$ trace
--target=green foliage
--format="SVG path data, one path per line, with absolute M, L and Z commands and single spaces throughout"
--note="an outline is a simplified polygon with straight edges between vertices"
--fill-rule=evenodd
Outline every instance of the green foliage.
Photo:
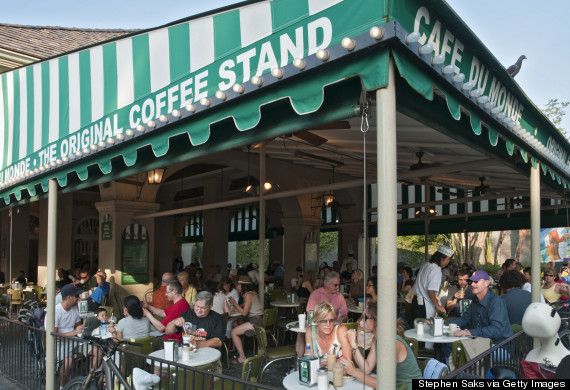
M 501 267 L 501 265 L 499 264 L 493 264 L 488 262 L 484 265 L 479 265 L 478 264 L 477 269 L 482 270 L 486 272 L 490 275 L 492 276 L 496 274 L 497 272 Z
M 566 114 L 566 109 L 570 104 L 570 102 L 566 102 L 558 101 L 558 99 L 549 99 L 543 110 L 543 112 L 551 121 L 563 135 L 567 137 L 566 131 L 560 126 L 563 118 Z
M 424 262 L 425 256 L 425 235 L 418 235 L 414 236 L 397 236 L 398 254 L 398 261 L 405 261 L 409 267 L 415 268 L 419 267 Z M 449 236 L 442 234 L 437 235 L 428 235 L 428 251 L 430 254 L 435 252 L 438 246 L 444 244 L 448 244 L 450 240 Z
M 250 263 L 254 264 L 258 264 L 259 260 L 259 240 L 252 240 L 248 241 L 237 242 L 236 247 L 236 263 L 241 265 L 245 267 Z M 265 260 L 266 266 L 269 262 L 269 241 L 265 239 Z
M 338 231 L 331 231 L 329 232 L 321 232 L 319 242 L 319 264 L 326 262 L 331 266 L 332 262 L 338 260 Z

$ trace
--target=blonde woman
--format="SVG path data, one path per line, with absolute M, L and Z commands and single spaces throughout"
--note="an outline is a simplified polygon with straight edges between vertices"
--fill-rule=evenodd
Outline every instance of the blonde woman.
M 335 325 L 336 315 L 334 308 L 329 302 L 320 302 L 314 307 L 313 314 L 313 325 L 306 330 L 305 337 L 306 345 L 310 345 L 311 350 L 311 354 L 320 358 L 325 358 L 328 353 L 335 353 L 337 357 L 341 356 L 350 360 L 352 359 L 352 353 L 350 345 L 346 336 L 347 328 L 344 324 Z
M 196 297 L 197 293 L 197 289 L 193 286 L 189 284 L 189 275 L 185 270 L 177 275 L 178 280 L 182 286 L 182 296 L 188 303 L 188 304 L 192 306 Z
M 316 287 L 317 281 L 317 276 L 314 270 L 308 270 L 304 272 L 304 273 L 300 287 L 297 290 L 297 294 L 299 298 L 304 298 L 308 299 L 310 295 Z
M 364 284 L 363 280 L 364 274 L 359 268 L 352 273 L 351 279 L 351 283 L 349 291 L 348 296 L 349 301 L 353 303 L 357 303 L 357 298 L 361 298 L 364 297 Z

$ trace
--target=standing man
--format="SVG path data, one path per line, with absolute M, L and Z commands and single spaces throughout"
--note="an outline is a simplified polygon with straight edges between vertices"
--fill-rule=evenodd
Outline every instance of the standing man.
M 442 268 L 447 266 L 454 253 L 451 247 L 444 245 L 440 245 L 432 256 L 429 262 L 422 265 L 418 273 L 415 286 L 415 295 L 412 302 L 414 310 L 414 318 L 427 318 L 435 316 L 436 311 L 442 312 L 446 311 L 437 298 L 441 286 L 442 278 Z M 433 349 L 433 343 L 426 343 L 426 349 Z
M 175 278 L 173 273 L 169 272 L 165 272 L 162 276 L 161 281 L 161 285 L 158 289 L 153 292 L 153 298 L 152 302 L 154 307 L 159 309 L 164 310 L 168 308 L 173 304 L 168 298 L 166 294 L 167 285 Z
M 57 334 L 70 337 L 74 337 L 83 332 L 84 327 L 80 318 L 77 305 L 78 297 L 81 292 L 74 284 L 67 284 L 60 289 L 62 300 L 60 304 L 56 305 L 55 310 L 55 327 L 54 332 Z M 60 371 L 60 386 L 64 386 L 67 381 L 67 377 L 73 361 L 73 346 L 68 344 L 64 338 L 56 343 L 57 362 L 63 361 Z
M 196 341 L 196 348 L 203 348 L 207 347 L 218 348 L 222 346 L 222 341 L 225 335 L 225 331 L 223 325 L 223 320 L 219 314 L 211 310 L 213 303 L 213 295 L 205 290 L 197 294 L 193 310 L 190 309 L 181 313 L 180 317 L 169 322 L 166 327 L 165 332 L 168 335 L 177 335 L 180 339 L 180 334 L 185 323 L 188 322 L 192 323 L 195 328 L 202 329 L 206 332 L 205 340 L 201 341 Z M 214 371 L 220 373 L 222 372 L 221 360 L 216 361 L 216 368 Z
M 155 307 L 150 305 L 144 301 L 142 303 L 144 315 L 148 318 L 153 326 L 160 332 L 165 332 L 167 325 L 173 320 L 179 317 L 184 312 L 190 309 L 188 302 L 182 297 L 182 286 L 179 281 L 175 280 L 167 284 L 166 295 L 173 305 L 164 310 Z M 168 334 L 164 336 L 164 340 L 176 340 L 180 343 L 181 334 Z M 155 315 L 164 319 L 160 321 L 153 316 Z
M 351 246 L 350 247 L 347 252 L 348 256 L 347 258 L 343 260 L 340 271 L 341 273 L 345 271 L 346 271 L 348 263 L 352 263 L 352 269 L 356 269 L 358 264 L 356 259 L 353 257 L 354 253 L 354 252 Z
M 506 306 L 509 320 L 511 324 L 515 324 L 522 325 L 522 319 L 527 308 L 531 303 L 531 293 L 522 289 L 523 285 L 525 284 L 526 280 L 522 274 L 516 270 L 512 270 L 504 272 L 499 282 L 503 293 L 501 297 Z

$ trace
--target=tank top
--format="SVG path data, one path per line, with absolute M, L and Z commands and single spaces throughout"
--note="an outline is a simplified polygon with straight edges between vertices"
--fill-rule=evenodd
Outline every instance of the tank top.
M 301 286 L 297 289 L 297 293 L 298 297 L 303 298 L 308 298 L 310 297 L 310 293 L 308 289 L 302 286 Z
M 399 389 L 402 384 L 406 383 L 408 389 L 412 389 L 412 379 L 422 379 L 422 374 L 415 358 L 413 352 L 407 343 L 398 335 L 396 335 L 397 340 L 401 342 L 405 345 L 407 351 L 407 355 L 404 361 L 397 363 L 396 376 L 396 388 Z
M 542 288 L 542 293 L 544 297 L 548 302 L 553 303 L 559 300 L 561 296 L 561 294 L 555 292 L 555 288 L 557 284 L 556 282 L 552 287 L 548 288 Z
M 250 291 L 246 294 L 253 294 L 253 297 L 251 305 L 248 313 L 248 317 L 252 317 L 261 316 L 263 315 L 263 307 L 262 307 L 257 293 L 253 291 Z
M 316 335 L 317 335 L 317 326 L 312 324 L 312 334 L 313 348 L 316 352 L 318 357 L 326 357 L 328 352 L 329 351 L 323 351 L 318 343 Z M 336 352 L 337 356 L 342 356 L 342 344 L 338 341 L 338 337 L 337 333 L 339 325 L 336 325 L 333 330 L 334 334 L 334 338 L 331 344 L 331 347 L 336 344 Z M 316 350 L 314 349 L 316 344 Z

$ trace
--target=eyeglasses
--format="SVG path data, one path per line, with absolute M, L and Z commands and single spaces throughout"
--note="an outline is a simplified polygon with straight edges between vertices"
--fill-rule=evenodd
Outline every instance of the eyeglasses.
M 335 320 L 336 319 L 324 319 L 326 320 L 321 320 L 317 321 L 318 324 L 325 325 L 330 324 L 334 324 Z
M 334 287 L 339 287 L 340 285 L 338 282 L 337 284 L 333 284 Z
M 372 284 L 367 284 L 366 288 L 367 287 L 374 287 L 374 285 Z
M 550 276 L 548 277 L 553 277 L 556 275 L 552 274 L 544 274 L 545 277 Z
M 166 294 L 169 294 L 173 292 L 173 290 L 168 291 L 170 290 L 168 290 L 167 289 Z

